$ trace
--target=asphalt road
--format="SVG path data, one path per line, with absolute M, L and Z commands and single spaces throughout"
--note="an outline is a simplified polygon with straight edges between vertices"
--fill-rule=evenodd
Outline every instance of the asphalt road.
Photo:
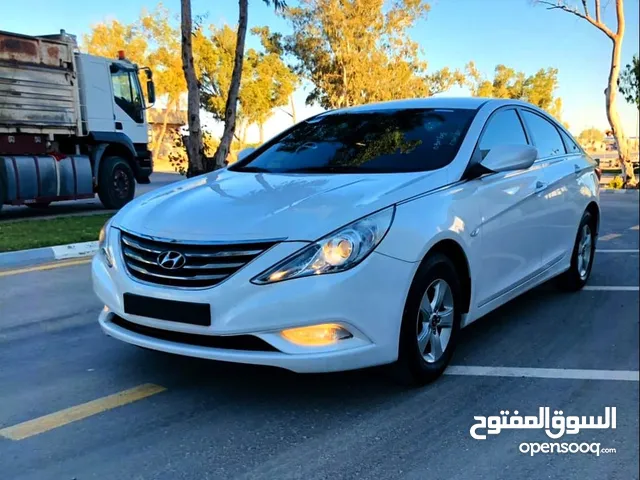
M 71 201 L 55 202 L 44 209 L 34 209 L 23 205 L 19 206 L 14 206 L 4 205 L 0 215 L 0 222 L 11 219 L 28 218 L 43 216 L 51 216 L 74 213 L 84 213 L 105 210 L 103 206 L 96 195 L 94 199 Z M 136 197 L 154 189 L 184 178 L 177 174 L 167 173 L 155 173 L 150 176 L 151 183 L 144 185 L 136 184 Z
M 638 479 L 639 327 L 639 292 L 620 287 L 639 287 L 638 195 L 629 194 L 603 194 L 604 216 L 598 248 L 598 252 L 589 286 L 613 288 L 565 294 L 546 284 L 465 329 L 453 362 L 455 366 L 522 367 L 525 376 L 476 376 L 467 368 L 420 389 L 403 389 L 380 369 L 329 375 L 298 375 L 280 370 L 196 360 L 142 350 L 103 336 L 95 320 L 102 307 L 91 291 L 88 264 L 8 275 L 0 271 L 0 479 L 289 479 L 521 479 Z M 533 416 L 543 406 L 563 410 L 565 415 L 603 415 L 606 407 L 617 407 L 617 428 L 566 435 L 557 442 L 595 442 L 617 451 L 609 454 L 523 454 L 518 449 L 521 442 L 552 442 L 542 430 L 507 430 L 483 440 L 474 440 L 468 431 L 478 415 L 496 415 L 506 409 Z M 94 400 L 94 413 L 69 424 L 73 410 L 34 423 L 50 430 L 18 440 L 1 437 L 10 427 Z M 103 412 L 109 400 L 97 400 L 141 385 L 142 399 Z M 635 380 L 612 380 L 610 370 L 635 372 Z M 605 370 L 604 379 L 592 379 L 594 370 Z M 575 369 L 586 370 L 587 379 L 577 379 Z M 147 383 L 165 388 L 159 392 Z

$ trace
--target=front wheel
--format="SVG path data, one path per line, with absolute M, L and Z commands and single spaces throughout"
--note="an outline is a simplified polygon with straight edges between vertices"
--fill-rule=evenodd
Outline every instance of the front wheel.
M 450 361 L 457 342 L 461 316 L 461 286 L 455 267 L 449 258 L 441 254 L 434 254 L 419 268 L 408 296 L 403 316 L 399 345 L 399 358 L 395 366 L 397 372 L 404 381 L 412 384 L 423 385 L 436 379 L 443 373 Z
M 121 157 L 113 156 L 103 159 L 99 167 L 98 186 L 98 195 L 103 205 L 108 209 L 120 209 L 135 197 L 135 180 L 133 170 L 127 161 Z
M 560 288 L 570 291 L 576 291 L 582 289 L 589 279 L 595 254 L 596 242 L 595 231 L 596 233 L 596 221 L 588 210 L 583 216 L 580 223 L 572 253 L 571 264 L 569 269 L 558 278 L 558 284 Z

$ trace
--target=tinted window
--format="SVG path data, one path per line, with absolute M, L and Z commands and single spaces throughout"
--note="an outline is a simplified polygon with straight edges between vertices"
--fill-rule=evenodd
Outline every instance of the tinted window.
M 514 145 L 527 144 L 526 136 L 521 122 L 515 110 L 514 109 L 500 111 L 493 115 L 490 119 L 480 141 L 479 146 L 483 159 L 490 149 L 499 145 Z
M 565 148 L 559 133 L 555 126 L 537 114 L 525 111 L 523 116 L 532 135 L 534 144 L 538 151 L 538 158 L 544 158 L 565 153 Z
M 567 153 L 582 153 L 581 149 L 580 148 L 577 144 L 571 137 L 561 130 L 560 129 L 560 133 L 564 141 Z
M 476 111 L 463 109 L 410 109 L 406 110 L 390 110 L 356 113 L 333 113 L 314 118 L 295 126 L 291 130 L 270 142 L 243 161 L 233 166 L 230 170 L 243 171 L 262 171 L 278 173 L 293 172 L 365 173 L 404 172 L 432 170 L 440 168 L 451 162 L 458 150 Z

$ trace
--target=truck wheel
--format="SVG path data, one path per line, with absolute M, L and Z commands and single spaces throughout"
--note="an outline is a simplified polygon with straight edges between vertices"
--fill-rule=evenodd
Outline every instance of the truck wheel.
M 133 171 L 127 161 L 120 157 L 112 156 L 102 160 L 99 170 L 98 185 L 98 196 L 103 205 L 108 209 L 120 209 L 135 197 L 135 180 Z

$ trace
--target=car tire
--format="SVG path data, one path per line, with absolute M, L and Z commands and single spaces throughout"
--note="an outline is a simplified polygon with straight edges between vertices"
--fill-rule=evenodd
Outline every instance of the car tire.
M 408 295 L 403 314 L 399 343 L 399 358 L 394 366 L 395 377 L 403 383 L 416 386 L 422 386 L 436 379 L 444 372 L 450 361 L 457 342 L 460 326 L 462 303 L 462 289 L 458 274 L 452 261 L 445 255 L 437 253 L 432 255 L 419 267 Z M 436 300 L 437 290 L 441 301 Z
M 595 254 L 596 244 L 596 221 L 590 212 L 585 211 L 581 220 L 572 252 L 571 263 L 570 268 L 558 277 L 558 285 L 562 290 L 571 291 L 576 291 L 582 289 L 588 281 L 591 271 Z
M 114 156 L 110 156 L 102 160 L 99 167 L 98 186 L 98 196 L 103 205 L 108 209 L 120 209 L 134 198 L 135 194 L 135 178 L 132 168 L 126 160 L 120 157 Z

